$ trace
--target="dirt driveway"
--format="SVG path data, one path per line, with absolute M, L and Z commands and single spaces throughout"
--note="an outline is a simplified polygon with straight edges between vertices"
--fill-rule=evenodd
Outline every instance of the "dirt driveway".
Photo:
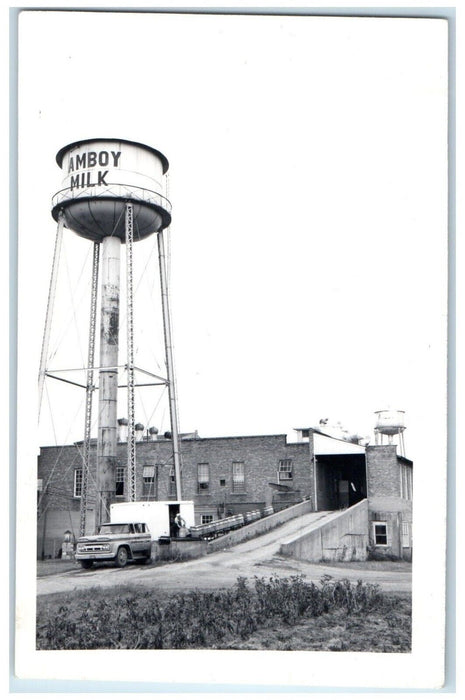
M 88 588 L 133 585 L 165 591 L 208 590 L 232 586 L 240 575 L 249 578 L 277 575 L 282 577 L 303 574 L 307 581 L 319 582 L 324 573 L 336 578 L 346 578 L 352 581 L 360 580 L 379 584 L 383 590 L 394 592 L 411 592 L 411 574 L 409 565 L 391 567 L 398 570 L 386 570 L 386 564 L 381 568 L 372 568 L 367 565 L 345 563 L 337 566 L 311 563 L 283 557 L 278 554 L 280 542 L 307 527 L 312 513 L 287 523 L 257 538 L 211 554 L 199 559 L 176 563 L 159 564 L 146 566 L 130 565 L 122 569 L 113 568 L 105 565 L 91 570 L 82 570 L 77 567 L 67 572 L 42 577 L 37 580 L 37 594 L 42 595 Z

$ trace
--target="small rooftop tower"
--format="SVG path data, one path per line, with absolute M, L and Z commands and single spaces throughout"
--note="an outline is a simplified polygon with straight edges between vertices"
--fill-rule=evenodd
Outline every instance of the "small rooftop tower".
M 136 500 L 135 485 L 135 447 L 134 396 L 133 299 L 133 243 L 157 232 L 167 373 L 167 379 L 151 376 L 168 386 L 177 495 L 181 500 L 177 417 L 166 274 L 163 231 L 171 222 L 171 204 L 162 192 L 166 192 L 165 175 L 170 165 L 164 155 L 150 146 L 122 139 L 96 138 L 71 143 L 58 152 L 56 159 L 63 172 L 61 188 L 53 197 L 52 216 L 58 223 L 58 227 L 39 379 L 39 402 L 41 397 L 46 369 L 47 347 L 61 237 L 64 227 L 93 242 L 94 248 L 88 356 L 86 415 L 83 466 L 83 495 L 81 499 L 81 535 L 85 529 L 86 487 L 89 452 L 94 361 L 96 305 L 99 272 L 101 277 L 99 390 L 98 448 L 96 490 L 96 525 L 108 518 L 111 504 L 115 496 L 115 466 L 118 435 L 117 409 L 120 277 L 120 251 L 122 243 L 126 245 L 127 313 L 128 461 L 128 478 L 129 500 Z
M 399 447 L 401 456 L 405 456 L 405 448 L 403 436 L 403 433 L 405 429 L 405 412 L 400 410 L 394 410 L 388 409 L 386 410 L 376 411 L 375 414 L 377 416 L 375 428 L 375 445 L 383 444 L 383 437 L 385 434 L 388 438 L 388 444 L 393 444 L 393 439 L 394 435 L 399 435 Z

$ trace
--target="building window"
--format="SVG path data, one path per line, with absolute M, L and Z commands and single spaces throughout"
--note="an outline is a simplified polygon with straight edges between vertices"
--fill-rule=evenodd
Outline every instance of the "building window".
M 292 460 L 290 459 L 279 460 L 278 479 L 280 481 L 285 481 L 292 480 L 293 476 L 292 469 Z
M 80 498 L 82 494 L 82 476 L 83 472 L 82 468 L 79 468 L 74 470 L 74 497 L 76 498 Z
M 209 491 L 209 463 L 198 463 L 198 493 L 205 493 Z
M 201 517 L 201 523 L 202 525 L 207 524 L 213 522 L 213 515 L 211 514 L 202 514 Z
M 413 492 L 413 472 L 412 467 L 401 463 L 400 478 L 401 476 L 401 498 L 408 500 L 412 500 Z
M 226 479 L 222 478 L 220 480 L 220 486 L 224 487 L 225 485 L 226 487 Z
M 171 496 L 175 496 L 176 494 L 176 482 L 175 467 L 171 465 L 169 473 L 169 495 Z
M 387 523 L 383 522 L 373 522 L 374 544 L 377 546 L 388 546 L 388 538 Z
M 124 496 L 125 471 L 125 467 L 116 467 L 115 478 L 115 496 Z
M 243 462 L 232 462 L 232 493 L 245 493 L 245 468 Z
M 155 466 L 143 466 L 143 496 L 155 496 Z

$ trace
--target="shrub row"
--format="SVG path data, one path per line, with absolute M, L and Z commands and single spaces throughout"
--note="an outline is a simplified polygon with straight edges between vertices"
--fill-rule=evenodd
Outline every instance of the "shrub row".
M 233 588 L 209 592 L 192 591 L 163 598 L 155 592 L 131 590 L 117 594 L 101 591 L 89 596 L 68 597 L 59 607 L 39 600 L 37 627 L 37 649 L 173 649 L 214 647 L 229 637 L 244 639 L 268 622 L 278 621 L 291 626 L 304 617 L 315 617 L 337 609 L 345 610 L 349 614 L 374 610 L 387 612 L 392 609 L 393 601 L 382 594 L 376 585 L 360 582 L 353 584 L 346 580 L 335 580 L 326 575 L 318 585 L 305 582 L 301 575 L 288 578 L 272 577 L 268 579 L 256 577 L 251 586 L 245 578 L 239 577 Z

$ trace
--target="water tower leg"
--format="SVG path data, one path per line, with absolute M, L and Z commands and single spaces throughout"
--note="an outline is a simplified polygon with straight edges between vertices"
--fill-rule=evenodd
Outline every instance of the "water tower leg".
M 93 256 L 90 313 L 87 370 L 85 416 L 85 427 L 84 436 L 82 481 L 80 511 L 80 536 L 84 536 L 86 532 L 87 509 L 88 503 L 88 490 L 91 452 L 92 402 L 93 404 L 94 382 L 95 342 L 96 330 L 99 260 L 100 254 L 100 243 L 94 241 L 93 248 Z
M 44 331 L 41 354 L 39 373 L 39 390 L 38 394 L 39 398 L 38 413 L 39 421 L 40 417 L 46 368 L 48 357 L 49 344 L 55 298 L 60 256 L 62 243 L 64 220 L 63 212 L 59 213 L 57 231 L 56 235 L 51 277 L 50 282 Z
M 117 441 L 118 340 L 119 336 L 120 255 L 121 241 L 117 236 L 109 236 L 104 238 L 101 244 L 102 263 L 101 268 L 101 314 L 100 347 L 99 398 L 99 416 L 97 465 L 96 526 L 109 519 L 110 505 L 115 499 L 115 476 Z
M 126 292 L 127 302 L 127 373 L 128 427 L 127 450 L 127 479 L 128 501 L 136 501 L 136 455 L 135 432 L 135 388 L 134 365 L 134 319 L 133 296 L 133 205 L 127 202 L 125 214 L 126 248 L 126 272 L 127 288 Z
M 173 458 L 175 471 L 176 491 L 176 496 L 178 501 L 182 501 L 181 474 L 181 465 L 179 445 L 179 435 L 176 392 L 171 331 L 171 325 L 166 268 L 164 241 L 164 233 L 161 231 L 157 233 L 158 239 L 159 263 L 163 320 L 164 331 L 168 386 L 171 428 L 173 444 Z
M 404 456 L 405 458 L 405 449 L 404 436 L 402 430 L 399 434 L 399 438 L 400 452 L 401 456 Z

